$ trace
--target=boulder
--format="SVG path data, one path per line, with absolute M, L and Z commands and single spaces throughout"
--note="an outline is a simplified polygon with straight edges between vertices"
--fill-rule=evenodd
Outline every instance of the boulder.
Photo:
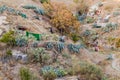
M 28 58 L 27 54 L 25 54 L 19 51 L 14 50 L 13 52 L 12 50 L 12 56 L 13 56 L 15 60 L 19 60 L 23 63 L 27 63 L 28 59 Z

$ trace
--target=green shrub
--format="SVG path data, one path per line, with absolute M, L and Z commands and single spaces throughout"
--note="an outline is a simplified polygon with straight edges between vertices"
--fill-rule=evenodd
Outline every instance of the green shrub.
M 92 23 L 96 20 L 95 19 L 91 17 L 87 17 L 86 20 L 87 23 Z
M 80 40 L 79 36 L 76 34 L 71 34 L 71 37 L 74 42 L 76 42 Z
M 2 13 L 8 8 L 4 5 L 0 7 L 0 13 Z
M 84 75 L 85 79 L 88 80 L 105 80 L 105 77 L 103 73 L 99 67 L 95 65 L 88 63 L 84 62 L 80 62 L 80 74 L 83 75 Z
M 21 67 L 23 68 L 20 68 L 20 72 L 19 70 L 20 75 L 20 79 L 23 80 L 38 80 L 38 78 L 33 75 L 33 72 L 32 74 L 28 68 Z
M 68 59 L 71 57 L 69 54 L 65 53 L 63 54 L 62 55 L 62 56 Z
M 10 49 L 6 51 L 7 56 L 12 56 L 12 51 Z
M 37 48 L 33 51 L 34 53 L 33 54 L 35 63 L 36 62 L 38 62 L 43 65 L 46 64 L 47 64 L 47 63 L 50 58 L 49 54 L 46 53 L 44 48 Z
M 62 77 L 66 75 L 67 73 L 64 69 L 58 68 L 54 68 L 50 66 L 46 66 L 42 68 L 40 72 L 43 76 L 44 80 L 53 80 L 58 77 Z
M 41 3 L 46 3 L 44 2 L 48 3 L 50 1 L 48 0 L 40 0 Z
M 14 31 L 11 31 L 10 29 L 10 31 L 4 34 L 0 40 L 0 41 L 5 43 L 11 46 L 14 46 L 16 44 L 15 40 Z

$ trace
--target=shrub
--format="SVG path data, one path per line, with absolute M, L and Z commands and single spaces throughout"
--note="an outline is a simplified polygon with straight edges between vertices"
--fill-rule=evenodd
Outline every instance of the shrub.
M 12 56 L 12 51 L 10 49 L 6 51 L 7 56 Z
M 76 42 L 80 40 L 79 35 L 73 33 L 72 35 L 71 33 L 71 37 L 74 42 Z
M 85 76 L 83 77 L 87 80 L 104 80 L 105 78 L 104 74 L 103 73 L 99 67 L 95 65 L 88 63 L 84 62 L 80 62 L 80 74 Z
M 10 31 L 4 34 L 0 40 L 0 41 L 5 43 L 11 46 L 14 46 L 16 44 L 15 40 L 14 31 L 11 31 L 10 29 Z
M 50 1 L 48 0 L 40 0 L 41 3 L 48 3 Z
M 50 56 L 46 53 L 44 48 L 36 48 L 34 51 L 33 55 L 34 57 L 34 61 L 36 62 L 40 62 L 40 64 L 44 65 L 46 63 L 47 65 L 47 63 L 50 58 Z
M 120 38 L 118 38 L 115 40 L 116 48 L 119 48 L 120 46 Z
M 44 4 L 44 6 L 47 12 L 47 14 L 51 19 L 51 21 L 50 21 L 54 27 L 56 27 L 59 31 L 61 33 L 66 33 L 75 32 L 79 30 L 79 26 L 80 26 L 79 20 L 78 22 L 75 16 L 73 16 L 73 15 L 67 8 L 63 3 L 51 3 L 47 4 Z
M 96 20 L 95 19 L 91 17 L 87 17 L 86 20 L 87 23 L 92 23 Z
M 54 68 L 50 66 L 47 66 L 43 67 L 40 71 L 41 75 L 42 74 L 44 78 L 44 80 L 53 80 L 58 77 L 62 77 L 66 75 L 67 73 L 64 69 L 58 68 Z
M 15 39 L 16 43 L 16 45 L 20 47 L 25 46 L 27 46 L 28 42 L 26 37 L 22 36 L 20 37 L 19 37 Z
M 63 56 L 61 57 L 64 57 L 68 59 L 71 57 L 69 54 L 65 53 L 61 55 Z
M 23 80 L 38 80 L 38 78 L 37 77 L 33 75 L 33 72 L 32 74 L 28 68 L 21 67 L 23 68 L 20 68 L 19 75 L 20 73 L 20 79 Z
M 69 51 L 73 53 L 79 53 L 79 51 L 82 47 L 83 49 L 83 46 L 79 44 L 78 45 L 70 44 L 67 46 Z
M 0 13 L 2 13 L 8 8 L 4 5 L 0 7 Z

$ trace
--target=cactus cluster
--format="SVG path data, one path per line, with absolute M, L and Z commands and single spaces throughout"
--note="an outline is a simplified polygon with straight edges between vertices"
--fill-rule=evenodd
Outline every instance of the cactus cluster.
M 55 68 L 50 66 L 47 66 L 43 67 L 40 71 L 40 73 L 44 75 L 52 71 L 54 74 L 55 75 L 58 77 L 62 77 L 66 75 L 67 73 L 64 69 L 60 68 Z
M 46 49 L 50 49 L 50 50 L 54 48 L 55 49 L 59 52 L 61 53 L 65 47 L 65 44 L 62 42 L 52 43 L 54 42 L 47 42 L 46 44 L 45 42 L 45 47 Z
M 78 45 L 70 44 L 68 46 L 68 50 L 71 52 L 75 53 L 79 53 L 79 51 L 82 47 L 83 49 L 83 46 L 79 44 Z
M 4 11 L 8 11 L 8 12 L 13 14 L 18 15 L 24 18 L 27 18 L 26 14 L 25 14 L 20 11 L 13 9 L 15 8 L 8 7 L 4 5 L 0 7 L 0 13 L 3 13 Z
M 44 13 L 46 12 L 42 9 L 36 6 L 32 5 L 26 5 L 24 6 L 23 7 L 23 8 L 28 9 L 33 9 L 35 13 L 42 15 L 46 14 Z
M 61 53 L 65 47 L 65 44 L 62 42 L 57 42 L 59 43 L 55 44 L 57 51 Z

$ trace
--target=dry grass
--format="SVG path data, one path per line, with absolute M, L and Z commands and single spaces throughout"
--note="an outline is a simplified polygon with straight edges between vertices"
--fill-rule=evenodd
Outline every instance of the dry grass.
M 105 5 L 104 8 L 104 10 L 108 11 L 112 11 L 113 10 L 113 6 L 109 5 Z

